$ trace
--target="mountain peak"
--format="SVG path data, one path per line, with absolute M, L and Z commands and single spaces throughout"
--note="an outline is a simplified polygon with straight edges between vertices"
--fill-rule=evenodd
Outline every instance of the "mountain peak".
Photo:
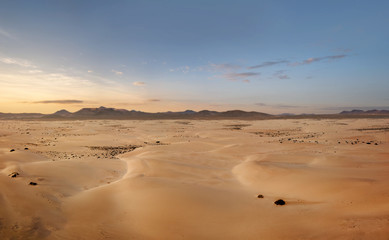
M 65 109 L 61 109 L 63 110 L 60 110 L 54 113 L 53 115 L 62 116 L 72 115 L 71 114 L 71 113 Z

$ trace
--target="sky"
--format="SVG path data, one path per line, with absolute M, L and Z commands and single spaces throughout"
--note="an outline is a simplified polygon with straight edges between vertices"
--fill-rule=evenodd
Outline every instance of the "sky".
M 194 110 L 198 111 L 204 109 L 220 111 L 238 109 L 276 114 L 285 113 L 334 113 L 344 110 L 357 109 L 389 109 L 389 1 L 330 0 L 326 1 L 254 0 L 206 0 L 106 1 L 38 0 L 34 1 L 0 0 L 0 112 L 32 112 L 51 113 L 61 109 L 76 111 L 81 108 L 103 106 L 151 112 Z

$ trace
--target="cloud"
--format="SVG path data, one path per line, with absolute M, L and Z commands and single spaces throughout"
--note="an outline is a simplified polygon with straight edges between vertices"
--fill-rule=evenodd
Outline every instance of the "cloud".
M 93 71 L 91 70 L 86 71 L 89 73 L 93 73 Z
M 43 71 L 36 69 L 32 70 L 28 70 L 27 73 L 32 74 L 36 74 L 43 73 Z
M 112 71 L 111 69 L 112 72 L 119 76 L 123 75 L 123 72 L 118 71 L 113 69 Z
M 4 57 L 0 57 L 0 62 L 7 64 L 11 64 L 16 65 L 23 67 L 30 68 L 37 68 L 36 66 L 29 61 L 23 59 L 11 58 Z
M 71 104 L 82 103 L 85 101 L 79 100 L 45 100 L 41 101 L 37 101 L 32 103 L 43 104 L 49 104 L 53 103 L 58 104 Z
M 264 62 L 258 65 L 252 66 L 247 67 L 247 69 L 253 69 L 267 67 L 279 64 L 288 63 L 290 62 L 286 60 L 281 60 L 279 61 L 270 61 Z
M 191 70 L 190 66 L 181 66 L 183 67 L 179 67 L 174 69 L 169 69 L 169 72 L 180 72 L 185 73 L 183 74 L 189 73 L 190 69 Z
M 250 83 L 250 80 L 246 79 L 242 81 L 245 83 Z
M 335 51 L 342 53 L 348 53 L 352 51 L 352 49 L 346 48 L 336 48 Z
M 14 39 L 16 38 L 8 32 L 0 28 L 0 36 L 3 36 L 7 38 Z
M 284 74 L 282 75 L 281 75 L 276 76 L 280 79 L 290 79 L 290 77 L 288 75 Z
M 40 67 L 33 63 L 10 56 L 0 55 L 0 67 L 4 68 L 1 72 L 0 70 L 0 101 L 7 102 L 12 102 L 16 103 L 22 101 L 27 101 L 31 104 L 35 101 L 45 100 L 50 101 L 67 99 L 76 100 L 81 99 L 89 102 L 94 99 L 98 99 L 101 102 L 105 102 L 123 100 L 127 102 L 144 102 L 144 98 L 134 89 L 127 83 L 110 79 L 93 74 L 89 74 L 86 72 L 88 69 L 79 70 L 71 68 L 60 68 L 42 71 Z M 15 68 L 18 66 L 5 68 L 3 61 L 9 64 L 16 64 L 26 66 L 33 66 L 33 68 Z M 53 104 L 34 104 L 35 108 L 39 108 L 39 106 L 45 106 L 54 105 L 54 101 Z M 63 102 L 65 104 L 70 102 Z
M 132 83 L 134 84 L 132 85 L 137 86 L 144 86 L 147 84 L 145 82 L 137 81 Z
M 289 75 L 285 74 L 286 71 L 284 70 L 278 70 L 280 71 L 276 71 L 273 75 L 279 79 L 285 80 L 283 79 L 290 79 Z
M 224 63 L 226 64 L 218 64 L 210 63 L 209 66 L 211 71 L 225 72 L 234 71 L 238 70 L 238 69 L 242 68 L 242 66 L 234 64 Z
M 302 108 L 303 106 L 292 105 L 280 104 L 275 104 L 259 103 L 255 103 L 254 105 L 260 106 L 263 107 L 269 107 L 280 108 L 284 109 L 295 108 Z
M 158 99 L 150 99 L 147 101 L 152 102 L 158 102 L 162 100 Z
M 242 80 L 242 78 L 245 78 L 255 76 L 259 76 L 260 74 L 261 73 L 253 72 L 245 72 L 241 73 L 227 73 L 222 75 L 221 77 L 231 81 L 235 81 Z
M 296 62 L 289 64 L 292 66 L 296 66 L 308 64 L 325 60 L 334 60 L 343 58 L 347 56 L 348 55 L 343 54 L 341 55 L 335 55 L 322 57 L 310 58 L 307 59 L 302 62 Z

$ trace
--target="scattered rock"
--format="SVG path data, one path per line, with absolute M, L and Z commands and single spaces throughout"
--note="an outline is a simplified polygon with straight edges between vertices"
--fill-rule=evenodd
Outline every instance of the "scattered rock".
M 12 173 L 7 176 L 9 176 L 13 178 L 15 178 L 20 174 L 17 172 L 12 172 Z
M 260 194 L 256 197 L 259 198 L 263 198 L 265 197 L 261 194 Z
M 39 185 L 35 182 L 30 182 L 29 185 L 36 186 L 34 185 Z
M 369 142 L 365 143 L 368 144 L 372 144 Z
M 16 149 L 11 149 L 10 152 L 14 152 L 15 150 Z
M 275 200 L 274 204 L 279 205 L 285 205 L 286 203 L 284 200 L 280 199 L 276 201 Z
M 90 149 L 94 150 L 98 150 L 105 151 L 105 156 L 113 158 L 114 157 L 117 155 L 122 154 L 132 151 L 141 146 L 131 145 L 126 145 L 124 146 L 89 146 Z M 80 158 L 85 156 L 83 155 L 82 155 L 78 157 Z

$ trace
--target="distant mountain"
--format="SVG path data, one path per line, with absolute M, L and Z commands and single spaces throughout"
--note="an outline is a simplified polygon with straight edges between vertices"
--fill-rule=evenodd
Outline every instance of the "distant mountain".
M 293 116 L 296 114 L 290 113 L 281 113 L 283 114 L 279 114 L 279 116 Z
M 46 116 L 52 118 L 59 118 L 82 119 L 207 119 L 211 118 L 220 119 L 241 118 L 260 119 L 272 116 L 264 113 L 256 112 L 247 112 L 239 110 L 235 110 L 223 112 L 205 110 L 197 112 L 192 110 L 188 110 L 180 112 L 174 112 L 170 111 L 166 112 L 150 113 L 132 110 L 130 111 L 125 109 L 107 108 L 102 106 L 98 108 L 83 108 L 78 111 L 71 113 L 65 110 L 61 110 L 53 114 Z
M 98 116 L 121 116 L 126 115 L 131 113 L 130 111 L 123 109 L 107 108 L 102 106 L 98 108 L 83 108 L 73 114 L 73 116 L 78 117 Z
M 343 111 L 339 113 L 342 114 L 353 114 L 358 115 L 362 114 L 373 115 L 384 115 L 389 114 L 389 110 L 375 110 L 377 109 L 364 111 L 363 110 L 353 109 L 355 110 L 347 111 Z
M 201 111 L 200 111 L 196 114 L 199 116 L 208 116 L 206 117 L 210 116 L 214 116 L 218 114 L 219 113 L 215 111 L 203 110 Z
M 0 119 L 36 119 L 44 117 L 46 115 L 39 113 L 0 113 Z
M 67 117 L 65 116 L 70 116 L 72 113 L 64 109 L 60 110 L 56 112 L 53 114 L 52 115 L 58 116 L 62 116 Z
M 365 111 L 365 113 L 372 114 L 389 114 L 389 110 L 374 110 L 376 109 L 372 110 Z
M 270 115 L 265 113 L 250 111 L 252 112 L 248 112 L 240 110 L 230 110 L 232 111 L 228 111 L 219 113 L 220 116 L 228 118 L 238 118 L 242 117 L 253 118 L 262 118 L 272 116 Z
M 221 112 L 207 110 L 197 111 L 189 110 L 178 112 L 166 112 L 150 113 L 132 110 L 109 108 L 102 106 L 98 108 L 83 108 L 73 113 L 63 109 L 52 114 L 30 113 L 0 113 L 0 119 L 66 119 L 70 120 L 75 119 L 129 119 L 140 120 L 163 119 L 216 119 L 237 119 L 248 120 L 271 119 L 294 119 L 313 118 L 317 119 L 328 118 L 380 118 L 385 118 L 389 117 L 389 110 L 371 110 L 365 111 L 361 110 L 343 111 L 338 114 L 303 114 L 295 115 L 287 113 L 276 115 L 272 115 L 260 112 L 251 111 L 233 110 Z
M 183 114 L 195 114 L 196 112 L 192 110 L 187 110 L 182 112 L 178 112 L 176 113 Z

